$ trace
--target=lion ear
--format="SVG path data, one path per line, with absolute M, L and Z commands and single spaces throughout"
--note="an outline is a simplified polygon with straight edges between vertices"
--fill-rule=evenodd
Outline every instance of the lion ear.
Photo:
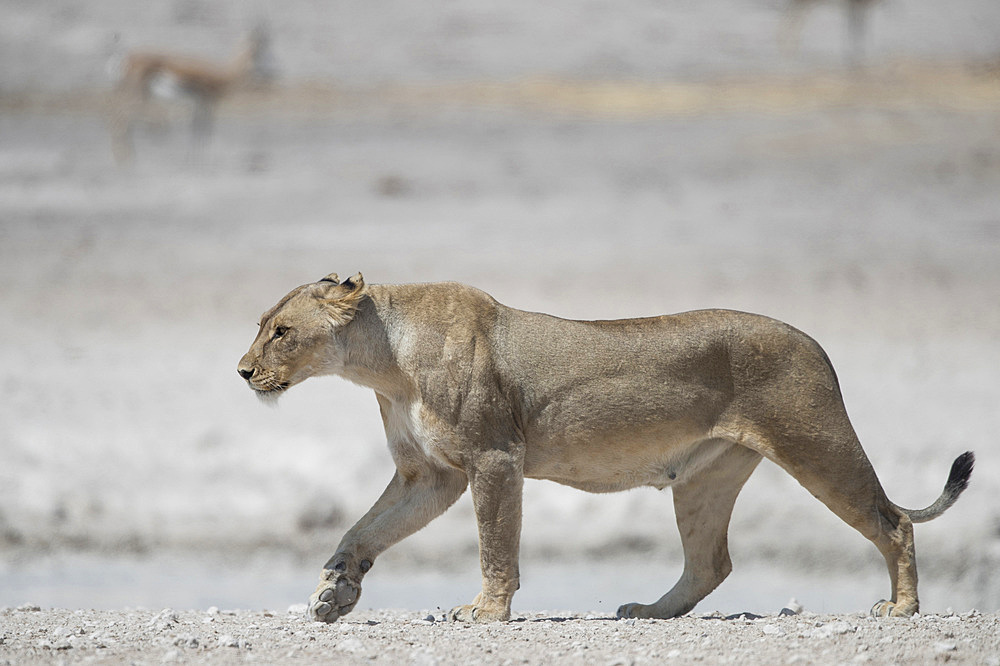
M 343 286 L 350 288 L 353 291 L 357 291 L 364 287 L 364 279 L 361 273 L 359 272 L 353 276 L 349 278 L 343 282 Z
M 324 280 L 320 282 L 320 289 L 315 293 L 335 326 L 343 326 L 351 321 L 364 297 L 364 281 L 362 275 L 359 273 L 339 284 Z
M 328 305 L 335 304 L 339 309 L 345 308 L 354 309 L 363 297 L 364 280 L 362 274 L 358 273 L 342 282 L 337 281 L 337 277 L 334 273 L 315 284 L 313 294 Z
M 322 300 L 334 300 L 343 296 L 345 292 L 349 293 L 350 289 L 345 287 L 340 281 L 336 273 L 332 273 L 318 281 L 312 285 L 311 293 Z

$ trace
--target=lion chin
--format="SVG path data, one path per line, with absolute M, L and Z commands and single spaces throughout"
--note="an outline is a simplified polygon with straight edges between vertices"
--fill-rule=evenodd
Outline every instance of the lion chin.
M 281 396 L 282 396 L 286 389 L 268 389 L 266 390 L 253 388 L 253 390 L 260 402 L 271 407 L 276 407 Z

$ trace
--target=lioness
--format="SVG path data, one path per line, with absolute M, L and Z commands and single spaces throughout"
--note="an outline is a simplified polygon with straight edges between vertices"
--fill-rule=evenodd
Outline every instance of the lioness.
M 879 549 L 888 564 L 892 594 L 872 607 L 875 615 L 910 616 L 919 610 L 912 524 L 936 518 L 954 502 L 967 485 L 975 458 L 970 451 L 956 458 L 942 495 L 926 510 L 902 509 L 888 500 L 850 423 L 831 362 L 816 342 L 787 324 L 761 316 L 719 309 L 615 321 L 574 321 L 505 307 L 483 292 L 460 284 L 366 285 L 360 273 L 341 283 L 335 274 L 293 290 L 261 317 L 258 333 L 237 371 L 262 398 L 273 398 L 310 376 L 334 374 L 375 390 L 396 472 L 379 500 L 346 534 L 322 571 L 320 584 L 310 598 L 309 615 L 329 623 L 351 611 L 359 600 L 361 581 L 380 553 L 440 515 L 470 486 L 479 530 L 482 590 L 471 603 L 449 611 L 452 620 L 483 622 L 508 620 L 519 581 L 518 559 L 523 478 L 547 479 L 592 492 L 609 492 L 644 486 L 671 488 L 686 561 L 677 585 L 652 604 L 629 603 L 618 608 L 618 617 L 667 618 L 687 613 L 731 572 L 726 533 L 736 496 L 763 456 L 775 462 Z

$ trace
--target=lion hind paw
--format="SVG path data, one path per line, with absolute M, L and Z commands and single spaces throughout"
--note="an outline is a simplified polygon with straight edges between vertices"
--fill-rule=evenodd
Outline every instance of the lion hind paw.
M 452 621 L 474 623 L 501 622 L 509 621 L 511 614 L 509 609 L 505 608 L 490 608 L 484 605 L 470 604 L 456 607 L 450 610 L 448 614 L 448 619 Z
M 634 602 L 621 605 L 617 610 L 616 615 L 617 619 L 642 618 L 650 618 L 661 617 L 656 614 L 653 606 Z
M 883 599 L 875 603 L 871 610 L 871 615 L 875 617 L 912 617 L 917 611 L 916 604 L 911 604 L 905 605 Z

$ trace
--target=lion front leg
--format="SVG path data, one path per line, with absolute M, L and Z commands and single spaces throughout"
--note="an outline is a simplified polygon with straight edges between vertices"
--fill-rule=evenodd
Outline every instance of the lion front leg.
M 354 609 L 360 597 L 362 580 L 371 568 L 377 556 L 389 547 L 425 526 L 428 522 L 442 513 L 461 496 L 467 485 L 467 480 L 461 472 L 428 467 L 420 470 L 408 469 L 406 475 L 396 472 L 382 495 L 360 521 L 346 533 L 332 558 L 324 566 L 318 586 L 309 599 L 308 617 L 316 621 L 333 622 Z
M 479 455 L 475 461 L 469 479 L 478 526 L 482 580 L 482 589 L 471 604 L 455 607 L 447 615 L 452 621 L 475 622 L 506 621 L 510 619 L 512 598 L 519 586 L 519 569 L 518 564 L 523 482 L 523 447 L 511 445 L 510 450 L 490 450 Z

